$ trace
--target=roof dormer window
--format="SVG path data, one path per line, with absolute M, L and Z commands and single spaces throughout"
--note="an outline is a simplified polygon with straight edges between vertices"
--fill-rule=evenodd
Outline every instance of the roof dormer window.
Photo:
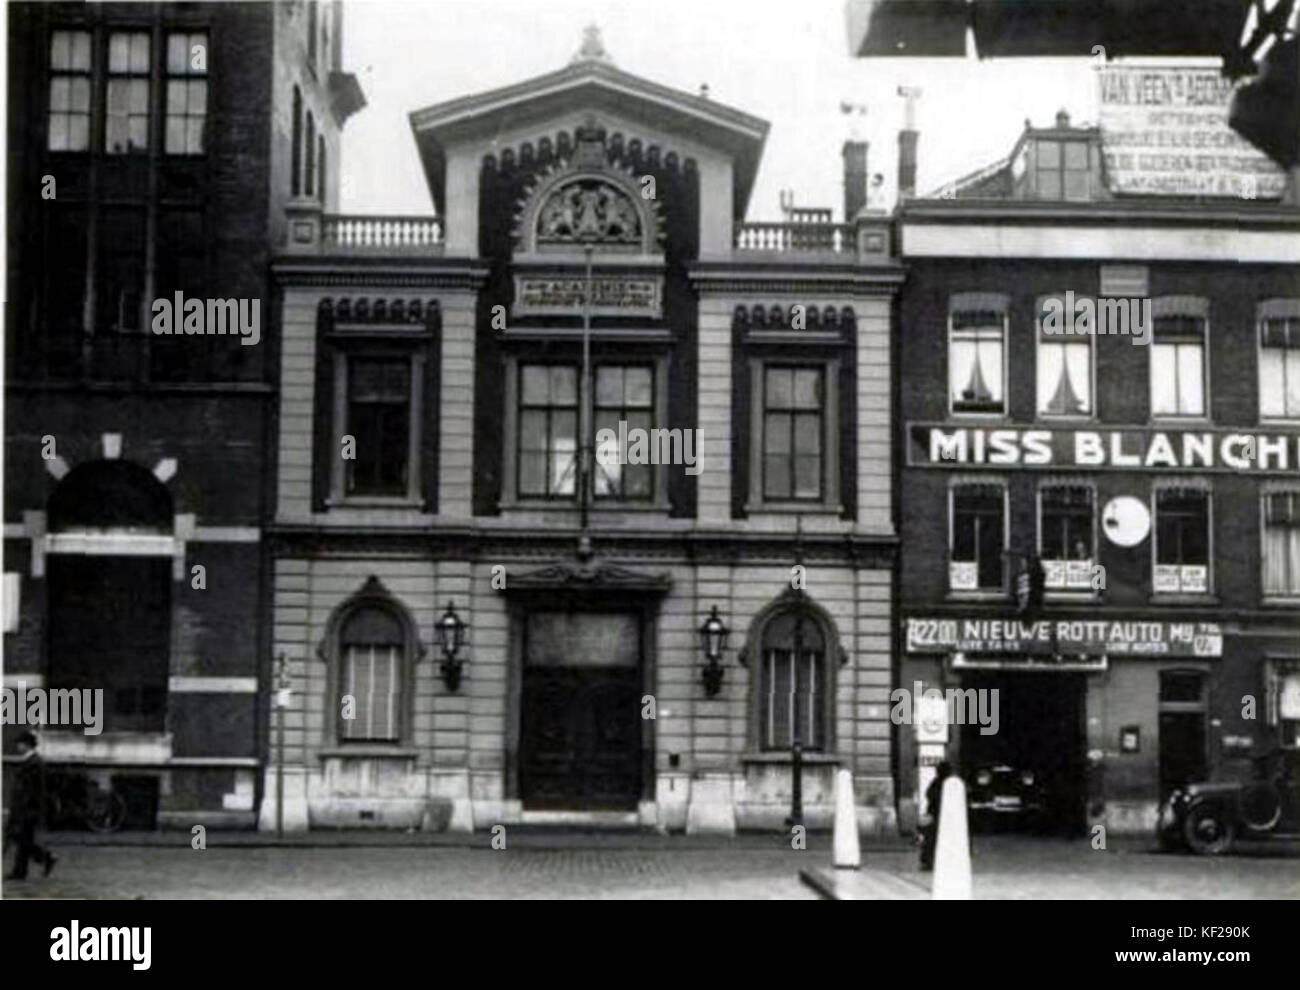
M 1079 140 L 1038 139 L 1036 146 L 1036 190 L 1039 198 L 1053 200 L 1084 201 L 1090 199 L 1089 162 L 1088 141 Z

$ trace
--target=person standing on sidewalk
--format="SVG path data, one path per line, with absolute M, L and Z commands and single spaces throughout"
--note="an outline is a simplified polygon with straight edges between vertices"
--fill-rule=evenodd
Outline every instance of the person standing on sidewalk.
M 920 870 L 925 871 L 932 870 L 941 808 L 943 784 L 952 771 L 951 763 L 943 761 L 938 764 L 935 777 L 926 788 L 925 795 L 927 822 L 921 826 L 922 842 L 920 856 Z
M 37 752 L 38 738 L 30 731 L 23 731 L 16 740 L 21 761 L 16 768 L 9 823 L 9 832 L 16 845 L 14 865 L 6 879 L 26 880 L 29 861 L 33 859 L 44 866 L 44 875 L 48 876 L 57 859 L 51 851 L 36 842 L 36 832 L 44 816 L 45 798 L 45 770 L 43 762 Z

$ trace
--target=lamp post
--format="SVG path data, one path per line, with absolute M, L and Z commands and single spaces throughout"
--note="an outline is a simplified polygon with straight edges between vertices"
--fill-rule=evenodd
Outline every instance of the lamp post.
M 457 656 L 464 642 L 465 632 L 468 626 L 455 611 L 453 603 L 449 601 L 446 610 L 435 626 L 434 632 L 436 641 L 443 655 L 443 659 L 440 668 L 442 677 L 448 690 L 453 692 L 458 689 L 461 677 L 462 663 Z
M 594 247 L 589 241 L 583 245 L 585 260 L 585 274 L 583 298 L 582 366 L 580 421 L 580 439 L 578 476 L 580 507 L 580 530 L 578 556 L 585 561 L 593 554 L 588 529 L 592 450 L 592 391 L 590 377 L 590 338 L 591 322 L 590 301 L 592 282 L 592 262 Z
M 706 665 L 703 670 L 702 678 L 706 693 L 710 697 L 716 696 L 720 689 L 724 674 L 720 661 L 729 631 L 719 616 L 717 607 L 715 604 L 699 631 L 703 642 Z

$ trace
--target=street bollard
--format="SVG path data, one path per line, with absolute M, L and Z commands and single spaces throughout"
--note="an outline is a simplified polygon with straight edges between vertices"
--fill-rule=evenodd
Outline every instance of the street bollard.
M 838 869 L 856 869 L 860 867 L 861 860 L 855 801 L 851 770 L 841 768 L 836 775 L 835 798 L 835 813 L 833 831 L 833 866 Z

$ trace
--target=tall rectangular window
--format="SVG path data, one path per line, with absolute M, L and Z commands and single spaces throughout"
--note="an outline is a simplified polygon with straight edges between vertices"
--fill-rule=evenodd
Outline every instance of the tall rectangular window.
M 148 151 L 149 111 L 150 37 L 147 32 L 112 32 L 109 36 L 105 123 L 105 150 L 112 155 Z
M 1046 588 L 1055 590 L 1092 591 L 1092 568 L 1094 557 L 1094 506 L 1092 489 L 1082 485 L 1047 485 L 1040 490 L 1040 534 L 1039 551 L 1044 570 Z
M 91 84 L 91 34 L 86 31 L 54 31 L 51 36 L 50 57 L 50 80 L 47 128 L 47 146 L 49 151 L 87 151 L 89 147 Z
M 971 484 L 955 486 L 951 491 L 951 527 L 950 588 L 954 591 L 998 591 L 1004 588 L 1004 564 L 1005 490 L 999 485 Z
M 1290 491 L 1267 494 L 1264 499 L 1263 564 L 1263 590 L 1265 595 L 1288 596 L 1300 596 L 1300 489 Z
M 1260 347 L 1259 368 L 1260 390 L 1260 417 L 1300 419 L 1300 316 L 1265 318 L 1260 324 Z
M 1171 488 L 1157 490 L 1155 502 L 1155 555 L 1153 590 L 1158 593 L 1205 593 L 1209 591 L 1208 578 L 1210 558 L 1210 497 L 1206 491 Z
M 207 71 L 207 35 L 203 33 L 171 33 L 167 37 L 165 148 L 167 154 L 200 154 L 204 152 L 204 128 L 206 116 L 208 92 Z
M 1268 668 L 1269 722 L 1276 726 L 1280 745 L 1286 748 L 1300 748 L 1300 661 L 1279 659 L 1270 662 Z
M 766 366 L 764 370 L 763 405 L 763 497 L 769 500 L 821 500 L 823 491 L 824 367 L 804 367 Z
M 519 385 L 518 493 L 520 497 L 572 497 L 577 490 L 578 375 L 576 367 L 567 365 L 520 365 Z
M 1078 336 L 1046 332 L 1042 320 L 1042 300 L 1040 300 L 1037 342 L 1037 409 L 1041 416 L 1087 416 L 1093 412 L 1093 336 Z M 1066 314 L 1067 321 L 1072 320 L 1072 314 Z
M 1202 416 L 1206 415 L 1205 384 L 1206 319 L 1191 315 L 1155 316 L 1153 339 L 1150 346 L 1150 378 L 1151 412 L 1153 416 Z
M 129 207 L 107 207 L 102 210 L 97 241 L 96 332 L 109 330 L 130 333 L 141 331 L 141 310 L 144 287 L 145 226 L 143 209 Z
M 962 309 L 951 312 L 949 354 L 949 393 L 952 412 L 992 413 L 1004 413 L 1004 362 L 1005 312 L 986 309 Z
M 354 458 L 347 461 L 347 494 L 401 496 L 407 494 L 410 446 L 411 362 L 408 357 L 359 357 L 348 359 L 348 431 L 355 440 Z
M 616 437 L 623 435 L 634 438 L 633 430 L 644 431 L 647 444 L 655 441 L 651 432 L 654 401 L 654 369 L 650 366 L 601 366 L 595 368 L 595 398 L 594 425 L 597 437 L 604 430 L 611 430 Z M 653 467 L 649 462 L 649 449 L 644 457 L 637 457 L 642 463 L 621 464 L 616 442 L 596 448 L 594 474 L 594 493 L 596 498 L 613 498 L 629 500 L 647 500 L 653 496 Z M 629 449 L 635 440 L 629 439 Z

